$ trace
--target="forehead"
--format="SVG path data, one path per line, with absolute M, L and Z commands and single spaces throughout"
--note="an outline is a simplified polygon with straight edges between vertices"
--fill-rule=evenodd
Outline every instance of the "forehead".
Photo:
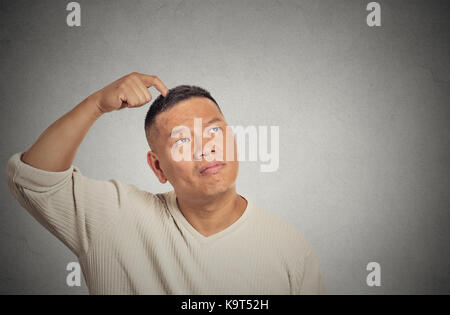
M 201 118 L 204 123 L 208 118 L 219 117 L 226 121 L 215 103 L 210 99 L 203 97 L 192 97 L 177 104 L 168 110 L 160 114 L 156 117 L 155 122 L 160 133 L 168 134 L 176 126 L 182 125 L 187 126 L 193 126 L 195 118 Z

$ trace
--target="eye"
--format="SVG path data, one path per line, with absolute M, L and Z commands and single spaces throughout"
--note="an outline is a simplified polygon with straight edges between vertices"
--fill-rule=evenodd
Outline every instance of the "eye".
M 176 141 L 177 146 L 178 145 L 190 142 L 190 139 L 188 138 L 182 138 Z
M 221 128 L 217 126 L 215 127 L 210 128 L 210 133 L 217 133 Z

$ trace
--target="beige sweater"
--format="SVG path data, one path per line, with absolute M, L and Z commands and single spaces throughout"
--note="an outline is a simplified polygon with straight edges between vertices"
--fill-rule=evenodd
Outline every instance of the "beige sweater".
M 16 153 L 9 159 L 6 170 L 9 187 L 17 200 L 30 214 L 77 255 L 90 293 L 95 294 L 311 294 L 326 293 L 316 257 L 310 245 L 293 226 L 247 199 L 248 205 L 242 216 L 230 226 L 220 232 L 208 237 L 203 236 L 187 221 L 177 206 L 174 191 L 161 194 L 153 194 L 128 184 L 124 184 L 115 180 L 101 181 L 84 176 L 77 167 L 73 166 L 62 172 L 48 172 L 33 167 L 21 161 L 21 153 Z

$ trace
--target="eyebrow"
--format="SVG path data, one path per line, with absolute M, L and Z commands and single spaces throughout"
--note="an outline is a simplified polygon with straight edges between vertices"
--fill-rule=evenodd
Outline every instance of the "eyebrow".
M 178 133 L 186 128 L 190 129 L 189 128 L 185 126 L 180 126 L 173 129 L 172 130 L 169 134 L 168 137 L 171 138 L 173 134 L 174 135 Z M 205 125 L 209 125 L 216 122 L 224 122 L 224 120 L 219 117 L 214 117 L 206 123 L 205 124 Z
M 189 129 L 188 127 L 184 126 L 181 126 L 177 127 L 173 129 L 172 130 L 169 134 L 168 137 L 171 138 L 172 138 L 172 135 L 175 135 L 179 133 L 185 129 L 187 128 Z
M 212 124 L 212 123 L 220 121 L 221 122 L 223 122 L 223 119 L 219 118 L 220 117 L 216 117 L 212 119 L 205 124 L 207 125 Z

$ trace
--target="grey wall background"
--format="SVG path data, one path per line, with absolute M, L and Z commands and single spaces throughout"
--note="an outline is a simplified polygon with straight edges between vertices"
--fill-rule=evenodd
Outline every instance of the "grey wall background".
M 366 25 L 366 1 L 296 1 L 290 0 L 228 1 L 137 1 L 81 1 L 82 27 L 71 28 L 66 25 L 66 1 L 0 1 L 1 119 L 1 164 L 5 166 L 12 153 L 26 150 L 48 126 L 90 94 L 123 75 L 133 71 L 156 74 L 170 87 L 182 84 L 196 84 L 209 90 L 219 103 L 231 125 L 280 125 L 280 167 L 276 173 L 261 173 L 257 162 L 242 162 L 237 184 L 238 191 L 296 226 L 315 247 L 330 293 L 346 294 L 415 293 L 450 293 L 449 250 L 450 188 L 449 27 L 449 1 L 381 1 L 382 27 L 371 28 Z M 76 261 L 75 256 L 19 206 L 3 180 L 0 184 L 1 193 L 0 232 L 0 293 L 43 293 L 86 294 L 86 287 L 68 288 L 65 283 L 67 262 Z M 74 162 L 86 176 L 104 180 L 115 178 L 153 192 L 167 191 L 172 187 L 160 185 L 146 163 L 147 146 L 142 126 L 148 105 L 138 109 L 116 112 L 101 118 L 88 134 Z M 366 266 L 371 260 L 381 263 L 382 287 L 371 288 L 366 285 Z M 151 92 L 155 98 L 159 94 L 152 88 Z

